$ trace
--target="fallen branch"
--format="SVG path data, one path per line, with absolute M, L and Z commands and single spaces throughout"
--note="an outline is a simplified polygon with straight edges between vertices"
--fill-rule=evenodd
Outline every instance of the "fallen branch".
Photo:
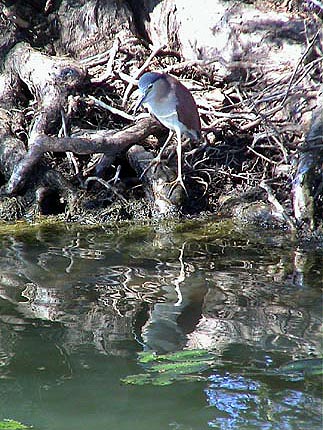
M 128 128 L 115 132 L 116 131 L 103 130 L 92 133 L 85 131 L 78 133 L 78 137 L 67 137 L 61 138 L 44 135 L 39 135 L 26 155 L 15 168 L 7 185 L 7 190 L 8 194 L 15 194 L 20 191 L 28 178 L 29 174 L 45 152 L 70 152 L 82 154 L 105 153 L 114 157 L 125 151 L 132 145 L 161 129 L 161 125 L 155 120 L 151 118 L 144 118 Z

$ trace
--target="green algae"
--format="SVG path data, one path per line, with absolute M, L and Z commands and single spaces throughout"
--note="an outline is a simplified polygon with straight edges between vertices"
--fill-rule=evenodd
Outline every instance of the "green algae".
M 1 421 L 0 422 L 0 429 L 3 430 L 21 430 L 29 429 L 33 428 L 15 420 L 9 419 L 5 419 Z
M 135 375 L 129 375 L 121 380 L 124 384 L 139 385 L 143 385 L 147 384 L 156 385 L 169 385 L 177 381 L 188 382 L 199 382 L 208 380 L 201 374 L 215 367 L 215 355 L 204 349 L 197 349 L 193 350 L 186 350 L 174 352 L 167 354 L 158 354 L 152 350 L 138 353 L 138 363 L 143 366 L 146 372 Z

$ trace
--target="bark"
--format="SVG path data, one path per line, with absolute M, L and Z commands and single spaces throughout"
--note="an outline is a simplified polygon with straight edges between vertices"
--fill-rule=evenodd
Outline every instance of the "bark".
M 236 75 L 249 64 L 261 66 L 269 66 L 272 74 L 281 67 L 294 67 L 303 49 L 306 39 L 304 24 L 313 36 L 320 23 L 309 19 L 304 23 L 303 15 L 293 15 L 271 9 L 260 8 L 248 3 L 223 0 L 203 0 L 203 7 L 195 0 L 129 0 L 137 18 L 136 22 L 142 34 L 148 38 L 154 46 L 169 46 L 172 50 L 180 52 L 182 58 L 186 60 L 205 62 L 206 67 L 210 66 L 223 77 L 229 77 L 232 73 Z
M 0 94 L 0 103 L 4 106 L 7 102 L 7 94 L 11 92 L 14 87 L 16 91 L 22 92 L 22 84 L 25 84 L 33 95 L 37 103 L 38 111 L 34 117 L 34 123 L 31 136 L 52 131 L 61 117 L 61 112 L 66 104 L 67 96 L 74 90 L 83 83 L 86 75 L 85 71 L 74 61 L 66 58 L 52 57 L 45 55 L 34 49 L 28 43 L 19 43 L 12 49 L 7 57 L 2 77 L 5 83 Z
M 1 109 L 0 112 L 0 169 L 6 181 L 9 180 L 14 169 L 17 164 L 22 160 L 26 153 L 25 147 L 21 140 L 17 139 L 12 135 L 10 125 L 10 118 L 7 112 Z
M 115 38 L 118 34 L 123 39 L 128 38 L 133 36 L 130 29 L 132 25 L 132 17 L 126 2 L 114 0 L 105 1 L 99 0 L 91 0 L 87 1 L 83 0 L 77 2 L 69 0 L 63 0 L 55 16 L 58 20 L 59 32 L 59 36 L 55 43 L 55 48 L 58 53 L 62 55 L 68 54 L 77 59 L 81 59 L 87 57 L 92 56 L 110 49 Z
M 299 157 L 297 168 L 293 183 L 293 204 L 295 217 L 300 227 L 310 228 L 313 231 L 317 227 L 319 222 L 323 217 L 323 179 L 322 175 L 323 155 L 323 123 L 322 119 L 323 97 L 322 95 L 317 106 L 313 113 L 310 129 L 306 138 L 305 144 Z

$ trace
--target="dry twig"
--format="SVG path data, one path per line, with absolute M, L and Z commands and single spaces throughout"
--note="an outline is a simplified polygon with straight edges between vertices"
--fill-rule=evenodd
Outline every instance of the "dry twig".
M 165 45 L 163 45 L 153 50 L 152 52 L 143 64 L 137 71 L 133 76 L 133 80 L 136 80 L 137 80 L 142 73 L 147 67 L 155 56 L 163 49 L 164 49 Z M 131 83 L 130 81 L 124 93 L 124 95 L 122 101 L 122 106 L 126 106 L 125 105 L 128 99 L 128 97 L 133 87 L 133 81 Z
M 112 113 L 119 116 L 131 121 L 134 121 L 136 117 L 125 112 L 111 106 L 99 100 L 92 96 L 89 96 L 89 99 L 93 100 L 95 104 L 96 105 L 111 112 Z

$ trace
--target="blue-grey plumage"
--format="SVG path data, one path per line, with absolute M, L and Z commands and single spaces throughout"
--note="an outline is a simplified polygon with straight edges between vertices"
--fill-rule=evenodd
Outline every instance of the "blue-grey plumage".
M 170 134 L 156 160 L 160 161 L 161 154 L 175 131 L 177 136 L 178 174 L 176 182 L 181 184 L 184 189 L 185 189 L 182 177 L 181 158 L 181 136 L 184 135 L 194 140 L 199 140 L 201 135 L 201 126 L 200 119 L 195 101 L 191 93 L 182 83 L 172 76 L 165 73 L 151 72 L 147 72 L 140 78 L 138 83 L 140 95 L 136 105 L 136 109 L 142 104 L 166 127 L 170 130 Z

